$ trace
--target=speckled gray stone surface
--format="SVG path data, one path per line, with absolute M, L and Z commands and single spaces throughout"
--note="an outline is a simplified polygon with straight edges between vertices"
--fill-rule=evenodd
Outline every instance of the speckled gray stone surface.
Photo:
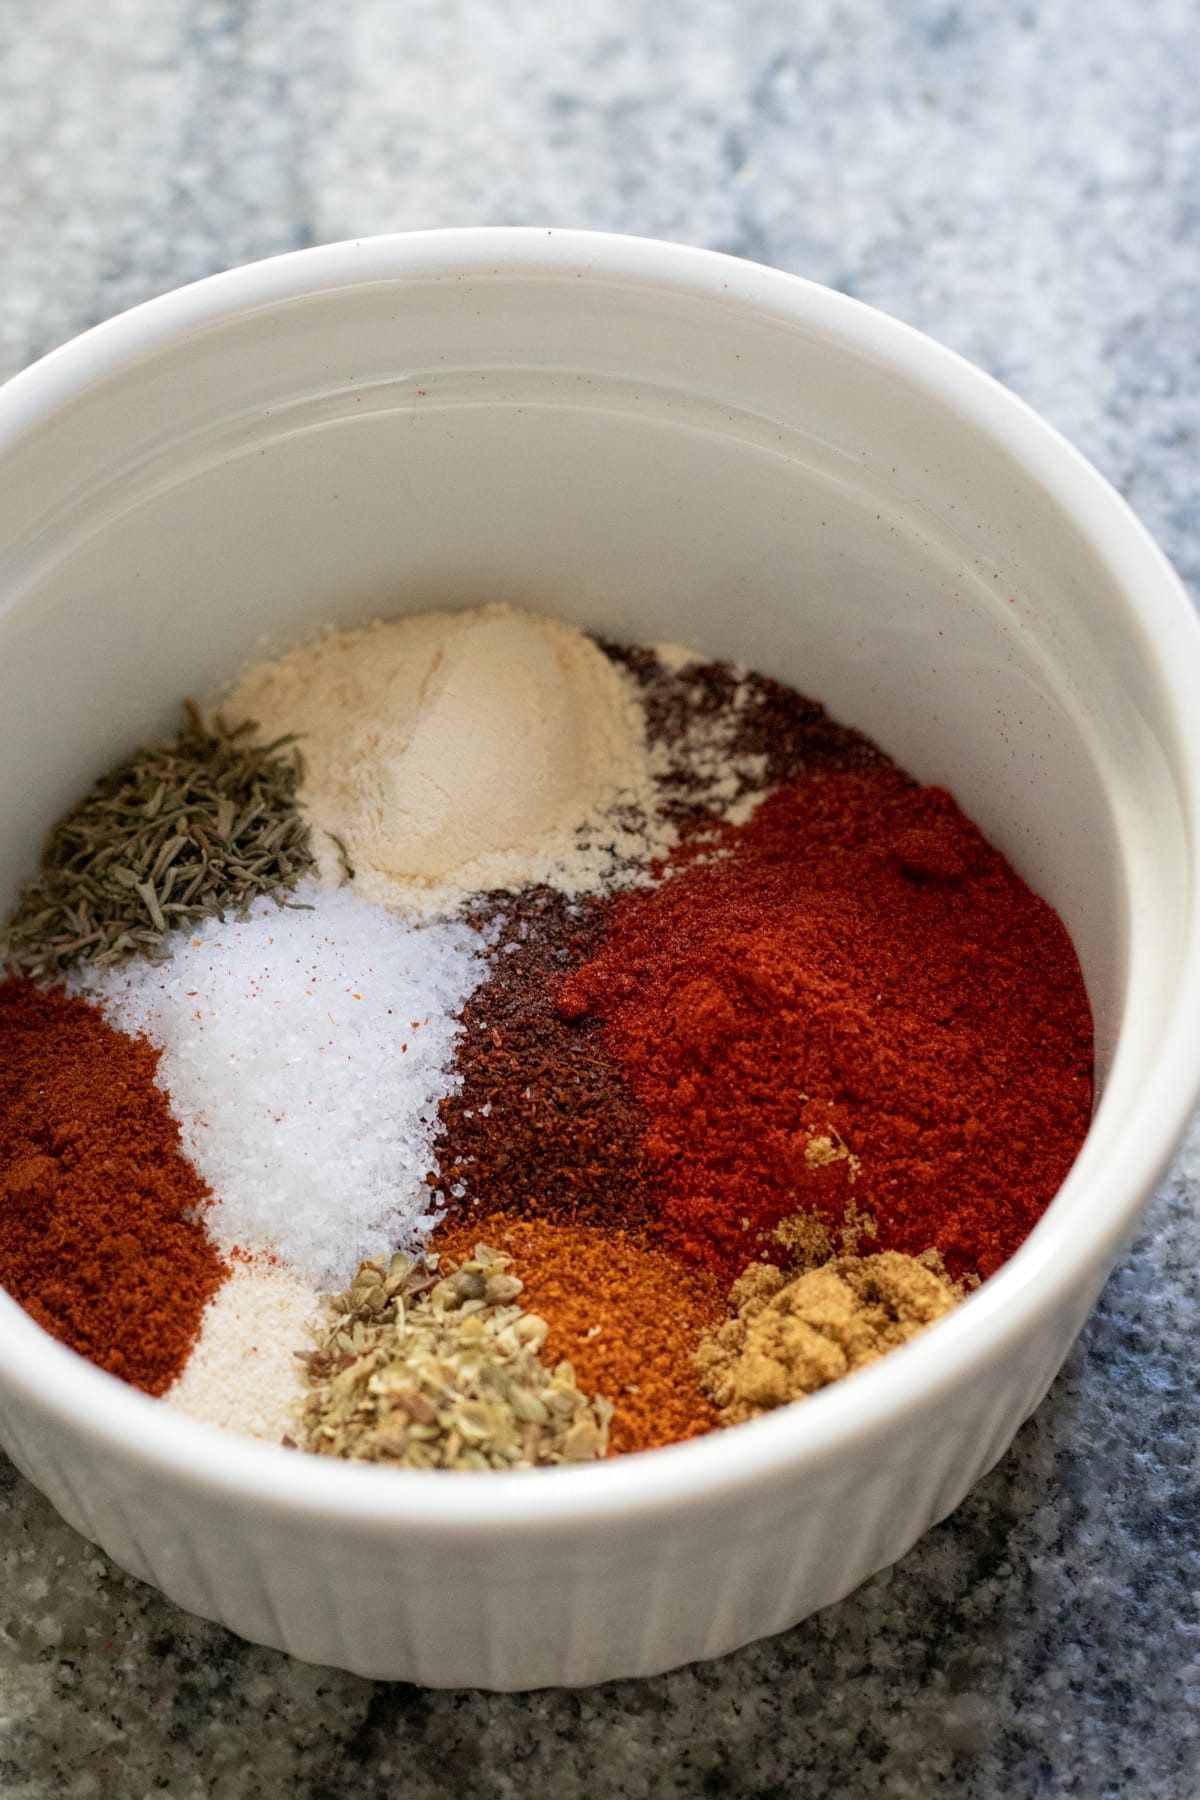
M 524 0 L 363 0 L 337 8 L 299 0 L 8 0 L 0 9 L 0 376 L 119 308 L 214 269 L 312 242 L 394 228 L 475 222 L 577 224 L 680 238 L 756 257 L 843 288 L 927 330 L 993 371 L 1058 424 L 1127 494 L 1188 580 L 1200 582 L 1196 481 L 1200 396 L 1200 117 L 1195 96 L 1200 34 L 1193 0 L 941 4 L 874 0 Z M 0 1458 L 0 1794 L 134 1800 L 144 1796 L 562 1796 L 1129 1796 L 1190 1800 L 1200 1791 L 1200 1426 L 1194 1351 L 1200 1294 L 1200 1134 L 1194 1134 L 1050 1397 L 999 1468 L 895 1569 L 787 1636 L 655 1681 L 523 1698 L 424 1693 L 299 1666 L 181 1615 L 76 1538 Z

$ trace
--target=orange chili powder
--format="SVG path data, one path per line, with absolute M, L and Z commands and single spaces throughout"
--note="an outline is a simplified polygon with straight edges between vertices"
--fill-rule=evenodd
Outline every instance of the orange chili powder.
M 615 1408 L 610 1431 L 610 1455 L 647 1450 L 717 1429 L 720 1416 L 700 1391 L 691 1358 L 702 1331 L 726 1318 L 722 1284 L 707 1270 L 683 1266 L 636 1232 L 471 1211 L 446 1220 L 431 1246 L 451 1261 L 463 1261 L 480 1241 L 513 1257 L 512 1272 L 525 1283 L 520 1305 L 544 1318 L 551 1329 L 542 1357 L 549 1365 L 569 1359 L 582 1392 L 604 1396 Z

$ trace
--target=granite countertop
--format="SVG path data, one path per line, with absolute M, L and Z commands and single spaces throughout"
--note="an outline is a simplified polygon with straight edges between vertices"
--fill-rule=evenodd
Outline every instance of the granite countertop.
M 124 306 L 216 269 L 313 242 L 426 224 L 545 223 L 618 229 L 711 245 L 816 277 L 914 323 L 994 372 L 1062 428 L 1127 495 L 1193 588 L 1200 580 L 1195 477 L 1200 407 L 1200 123 L 1194 92 L 1200 32 L 1192 0 L 1024 0 L 1024 4 L 789 0 L 527 0 L 363 0 L 332 8 L 306 0 L 12 0 L 0 10 L 0 377 Z M 521 1697 L 425 1692 L 299 1665 L 183 1615 L 75 1536 L 0 1457 L 0 1793 L 27 1799 L 274 1796 L 694 1796 L 1150 1795 L 1189 1800 L 1200 1790 L 1200 1422 L 1193 1344 L 1200 1293 L 1200 1132 L 1195 1129 L 1050 1396 L 997 1470 L 897 1567 L 785 1636 L 656 1680 Z

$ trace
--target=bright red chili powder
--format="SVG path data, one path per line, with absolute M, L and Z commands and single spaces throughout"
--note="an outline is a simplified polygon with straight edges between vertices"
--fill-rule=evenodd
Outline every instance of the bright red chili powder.
M 649 1119 L 642 1148 L 660 1186 L 658 1230 L 676 1254 L 732 1274 L 762 1250 L 759 1237 L 798 1205 L 839 1222 L 849 1198 L 876 1218 L 879 1234 L 869 1248 L 941 1249 L 953 1272 L 991 1273 L 1019 1246 L 1065 1177 L 1088 1126 L 1092 1093 L 1092 1023 L 1079 965 L 1064 928 L 942 790 L 920 788 L 893 766 L 806 776 L 765 801 L 747 825 L 724 833 L 721 856 L 616 901 L 601 950 L 564 982 L 557 999 L 561 1017 L 603 1019 L 607 1042 Z M 839 1137 L 855 1159 L 821 1160 Z

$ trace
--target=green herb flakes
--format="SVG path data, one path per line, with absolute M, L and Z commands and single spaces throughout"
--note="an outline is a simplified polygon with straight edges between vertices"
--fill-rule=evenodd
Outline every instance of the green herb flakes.
M 260 895 L 280 895 L 314 867 L 308 828 L 295 801 L 302 767 L 291 738 L 255 745 L 250 722 L 231 731 L 218 716 L 209 727 L 195 705 L 188 702 L 185 725 L 171 744 L 144 748 L 100 780 L 52 829 L 38 874 L 26 886 L 0 938 L 0 957 L 13 969 L 33 977 L 54 976 L 79 963 L 108 964 L 132 952 L 154 956 L 167 933 L 210 915 L 243 910 Z
M 429 1469 L 516 1469 L 592 1460 L 605 1455 L 612 1408 L 599 1396 L 590 1403 L 577 1387 L 573 1365 L 562 1361 L 551 1371 L 538 1358 L 549 1329 L 544 1320 L 516 1304 L 523 1284 L 508 1271 L 512 1260 L 480 1243 L 462 1267 L 442 1277 L 430 1263 L 413 1263 L 402 1254 L 362 1264 L 348 1291 L 327 1302 L 327 1321 L 314 1350 L 299 1356 L 311 1390 L 303 1406 L 300 1434 L 306 1449 L 325 1455 Z

